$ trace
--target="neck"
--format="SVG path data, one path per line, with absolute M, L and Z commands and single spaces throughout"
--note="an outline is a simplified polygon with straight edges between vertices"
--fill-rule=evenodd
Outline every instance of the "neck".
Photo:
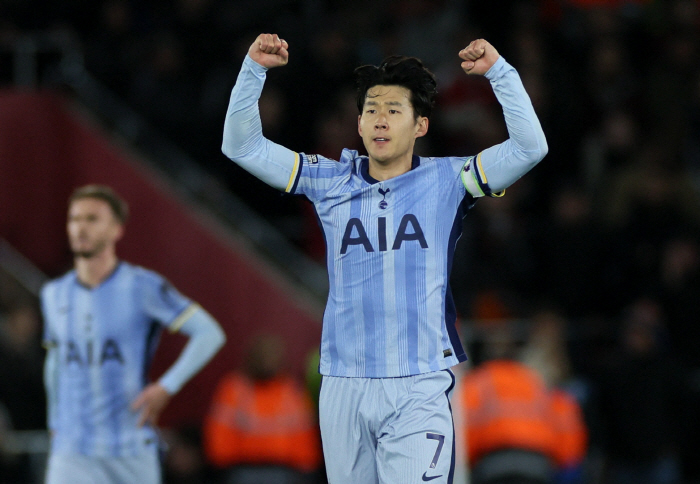
M 74 262 L 77 276 L 81 283 L 89 287 L 96 287 L 108 277 L 115 269 L 118 263 L 118 260 L 114 251 L 105 250 L 92 257 L 75 257 Z
M 374 160 L 370 155 L 368 170 L 370 176 L 376 180 L 381 181 L 390 179 L 406 173 L 411 170 L 412 164 L 412 153 L 408 153 L 399 159 L 388 162 L 381 162 Z

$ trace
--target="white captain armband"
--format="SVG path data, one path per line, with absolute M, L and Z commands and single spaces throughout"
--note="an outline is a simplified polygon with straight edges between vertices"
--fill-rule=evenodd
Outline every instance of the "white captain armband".
M 470 157 L 462 168 L 461 175 L 461 179 L 468 193 L 474 198 L 478 198 L 486 196 L 493 197 L 502 197 L 505 193 L 505 189 L 498 192 L 492 192 L 488 184 L 488 180 L 481 164 L 481 152 L 479 155 Z

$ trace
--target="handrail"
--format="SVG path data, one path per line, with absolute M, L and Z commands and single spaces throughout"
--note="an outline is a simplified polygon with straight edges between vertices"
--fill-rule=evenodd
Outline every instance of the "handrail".
M 4 239 L 0 237 L 0 268 L 11 276 L 25 289 L 34 296 L 38 297 L 41 287 L 49 278 L 30 261 L 19 252 L 8 242 Z

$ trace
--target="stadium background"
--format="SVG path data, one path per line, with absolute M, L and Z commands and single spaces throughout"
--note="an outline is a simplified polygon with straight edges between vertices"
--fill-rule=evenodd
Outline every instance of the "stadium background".
M 0 236 L 51 278 L 71 266 L 63 229 L 66 198 L 74 186 L 92 181 L 110 183 L 128 198 L 134 215 L 119 250 L 122 257 L 158 270 L 212 311 L 225 327 L 230 341 L 242 343 L 262 328 L 278 332 L 288 340 L 290 369 L 300 380 L 318 340 L 323 296 L 323 242 L 310 204 L 299 198 L 283 196 L 233 165 L 220 152 L 222 123 L 232 85 L 249 44 L 259 32 L 279 32 L 290 44 L 290 65 L 270 72 L 261 104 L 265 135 L 293 149 L 336 158 L 342 147 L 360 148 L 351 80 L 352 68 L 397 53 L 421 57 L 438 78 L 439 98 L 429 135 L 416 146 L 420 155 L 474 154 L 506 137 L 500 109 L 486 81 L 463 76 L 455 54 L 473 38 L 485 37 L 518 69 L 543 124 L 551 150 L 542 164 L 511 188 L 503 199 L 482 201 L 468 217 L 453 269 L 453 291 L 475 363 L 479 361 L 479 343 L 492 328 L 506 321 L 526 344 L 533 319 L 545 308 L 556 312 L 564 329 L 565 382 L 584 406 L 591 434 L 592 467 L 611 452 L 605 405 L 597 397 L 612 358 L 622 349 L 621 332 L 636 320 L 654 329 L 658 363 L 674 381 L 647 381 L 647 388 L 663 392 L 676 407 L 649 416 L 647 401 L 629 401 L 632 434 L 650 436 L 646 452 L 663 445 L 680 458 L 687 483 L 700 479 L 696 455 L 700 445 L 700 357 L 697 351 L 700 278 L 700 4 L 697 0 L 640 1 L 590 0 L 471 1 L 425 0 L 343 2 L 316 0 L 42 1 L 6 0 L 0 3 Z M 166 427 L 196 426 L 218 376 L 241 362 L 242 354 L 231 344 L 174 402 L 163 419 Z M 17 308 L 36 304 L 11 276 L 4 275 L 0 296 L 4 346 L 11 346 L 8 321 Z M 38 395 L 36 382 L 5 370 L 0 383 L 0 399 L 10 410 L 18 395 Z M 40 427 L 38 396 L 20 415 L 9 418 L 16 429 Z M 183 344 L 179 338 L 165 338 L 153 372 L 161 372 Z M 36 363 L 42 357 L 38 350 L 25 356 Z

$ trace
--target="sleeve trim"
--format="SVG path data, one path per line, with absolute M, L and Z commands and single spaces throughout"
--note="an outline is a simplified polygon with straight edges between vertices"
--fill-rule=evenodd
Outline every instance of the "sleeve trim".
M 481 157 L 482 153 L 481 152 L 477 155 L 476 160 L 477 164 L 478 174 L 481 180 L 481 184 L 485 185 L 489 184 L 482 164 Z
M 192 303 L 178 315 L 168 327 L 169 332 L 174 333 L 178 332 L 184 324 L 194 313 L 200 309 L 200 305 L 196 303 Z
M 295 152 L 295 162 L 287 185 L 285 189 L 285 192 L 289 193 L 293 192 L 296 186 L 298 180 L 298 176 L 301 172 L 300 167 L 300 155 Z

